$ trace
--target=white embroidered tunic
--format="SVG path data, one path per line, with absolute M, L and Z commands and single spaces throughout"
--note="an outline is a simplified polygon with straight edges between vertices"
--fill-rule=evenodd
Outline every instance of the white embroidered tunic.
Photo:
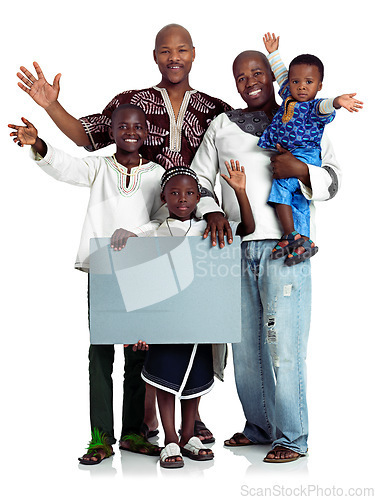
M 48 150 L 44 159 L 31 148 L 31 155 L 41 169 L 56 179 L 73 185 L 90 188 L 90 196 L 75 265 L 75 268 L 89 272 L 89 246 L 90 238 L 103 237 L 111 237 L 114 231 L 119 228 L 123 228 L 139 234 L 139 225 L 146 231 L 158 226 L 167 217 L 168 213 L 160 198 L 160 182 L 164 169 L 153 161 L 133 168 L 131 174 L 129 184 L 126 188 L 126 180 L 127 176 L 120 172 L 112 157 L 91 156 L 83 158 L 75 158 L 47 144 Z

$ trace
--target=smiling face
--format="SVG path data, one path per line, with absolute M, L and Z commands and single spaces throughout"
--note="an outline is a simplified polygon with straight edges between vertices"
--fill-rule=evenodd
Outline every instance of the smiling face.
M 246 51 L 237 56 L 233 64 L 233 73 L 238 91 L 247 105 L 247 111 L 264 110 L 268 115 L 268 111 L 275 106 L 274 88 L 273 85 L 274 78 L 268 62 L 264 55 L 255 51 Z
M 183 27 L 176 25 L 171 25 L 162 29 L 158 34 L 156 38 L 154 54 L 154 59 L 157 64 L 162 75 L 162 82 L 164 85 L 173 84 L 178 84 L 184 82 L 188 82 L 188 78 L 195 56 L 195 52 L 189 32 Z
M 190 219 L 192 213 L 193 213 L 200 198 L 197 182 L 189 175 L 176 175 L 167 182 L 161 195 L 161 199 L 166 203 L 171 217 L 183 221 Z
M 125 106 L 117 108 L 112 115 L 112 123 L 110 131 L 110 136 L 115 142 L 118 149 L 128 153 L 132 153 L 138 151 L 143 144 L 147 136 L 147 126 L 145 116 L 142 110 L 138 109 L 134 106 L 129 106 Z
M 306 102 L 314 99 L 317 93 L 322 87 L 321 76 L 318 67 L 314 65 L 302 64 L 290 66 L 289 75 L 289 84 L 292 97 L 299 102 Z

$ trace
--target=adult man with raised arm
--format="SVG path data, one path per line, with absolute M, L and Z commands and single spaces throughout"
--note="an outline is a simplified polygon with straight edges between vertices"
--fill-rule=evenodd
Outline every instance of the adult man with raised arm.
M 264 460 L 268 462 L 282 462 L 295 460 L 307 453 L 308 423 L 306 396 L 306 373 L 305 362 L 310 320 L 311 288 L 310 260 L 293 267 L 285 266 L 282 259 L 270 260 L 271 251 L 283 233 L 273 208 L 267 203 L 272 178 L 298 177 L 304 197 L 311 200 L 311 230 L 314 235 L 314 200 L 328 200 L 336 194 L 341 175 L 329 141 L 323 136 L 322 149 L 322 167 L 310 166 L 295 159 L 291 153 L 281 148 L 278 156 L 257 147 L 258 139 L 271 120 L 278 107 L 275 99 L 273 83 L 274 79 L 267 58 L 258 51 L 245 51 L 235 58 L 233 69 L 237 89 L 247 106 L 244 110 L 234 110 L 223 113 L 212 122 L 193 160 L 192 167 L 198 174 L 202 185 L 208 190 L 213 191 L 217 174 L 224 171 L 224 162 L 233 158 L 246 168 L 247 192 L 253 211 L 256 225 L 254 233 L 243 238 L 242 249 L 242 341 L 233 345 L 233 352 L 236 386 L 246 419 L 244 430 L 226 441 L 225 446 L 241 446 L 253 444 L 269 444 L 273 447 Z M 222 228 L 224 223 L 213 198 L 201 199 L 200 209 L 208 221 L 208 225 Z M 231 221 L 238 217 L 238 203 L 221 179 L 222 209 Z M 205 236 L 210 232 L 208 226 Z
M 165 168 L 175 165 L 189 166 L 208 126 L 214 117 L 231 108 L 226 103 L 194 89 L 190 86 L 189 75 L 195 56 L 195 49 L 189 32 L 181 26 L 173 24 L 163 27 L 156 36 L 154 53 L 154 58 L 162 77 L 160 83 L 156 86 L 141 90 L 126 91 L 114 97 L 102 112 L 78 119 L 69 114 L 58 101 L 61 73 L 55 76 L 52 86 L 47 82 L 39 65 L 34 62 L 37 78 L 23 66 L 18 74 L 20 88 L 30 95 L 36 103 L 43 107 L 61 131 L 79 146 L 83 146 L 90 151 L 97 150 L 114 142 L 109 135 L 110 118 L 114 109 L 120 105 L 127 103 L 134 104 L 143 109 L 146 115 L 149 135 L 140 151 L 144 157 L 159 163 Z M 157 424 L 154 402 L 154 395 L 150 394 L 151 404 L 146 405 L 146 410 L 145 423 L 153 432 Z M 214 441 L 213 434 L 202 424 L 198 413 L 196 424 L 196 433 L 205 443 Z M 102 346 L 90 346 L 90 367 L 95 370 L 94 365 L 101 364 Z M 91 386 L 90 391 L 90 398 L 96 402 L 100 395 L 96 388 Z M 130 346 L 127 350 L 129 356 L 133 356 Z M 111 407 L 107 413 L 113 412 Z M 145 449 L 141 446 L 140 453 Z

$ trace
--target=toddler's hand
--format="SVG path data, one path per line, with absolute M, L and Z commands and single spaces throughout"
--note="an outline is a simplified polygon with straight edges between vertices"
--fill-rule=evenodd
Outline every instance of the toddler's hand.
M 350 94 L 344 94 L 335 98 L 334 101 L 334 107 L 336 108 L 343 107 L 349 111 L 350 112 L 357 112 L 361 109 L 363 108 L 363 102 L 353 98 L 356 94 L 357 93 L 352 93 Z
M 276 37 L 274 33 L 270 34 L 271 33 L 266 33 L 263 37 L 264 44 L 266 49 L 269 53 L 271 53 L 277 50 L 278 50 L 279 44 L 279 40 L 280 36 Z
M 243 166 L 242 167 L 237 159 L 236 162 L 232 159 L 230 163 L 226 161 L 225 163 L 229 176 L 221 173 L 221 177 L 224 178 L 227 183 L 236 191 L 246 191 L 246 179 L 245 170 Z
M 38 132 L 31 122 L 29 122 L 26 118 L 22 117 L 21 119 L 25 126 L 19 126 L 11 124 L 8 124 L 8 127 L 17 131 L 10 133 L 10 137 L 14 137 L 13 141 L 22 147 L 25 145 L 34 145 L 36 142 L 38 136 Z

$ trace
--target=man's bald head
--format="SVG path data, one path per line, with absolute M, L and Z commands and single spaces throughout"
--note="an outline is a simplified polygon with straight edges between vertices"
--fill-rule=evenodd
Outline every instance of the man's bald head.
M 178 34 L 184 37 L 191 47 L 192 48 L 194 47 L 190 33 L 182 26 L 178 24 L 170 24 L 163 27 L 157 34 L 155 40 L 155 50 L 157 50 L 158 46 L 162 43 L 166 36 L 173 34 Z
M 257 59 L 262 61 L 264 63 L 265 67 L 269 68 L 270 73 L 272 73 L 272 71 L 269 62 L 267 58 L 262 52 L 254 50 L 246 50 L 248 51 L 244 51 L 238 55 L 235 59 L 233 63 L 233 73 L 236 78 L 236 70 L 237 68 L 241 63 L 249 61 L 257 58 Z

